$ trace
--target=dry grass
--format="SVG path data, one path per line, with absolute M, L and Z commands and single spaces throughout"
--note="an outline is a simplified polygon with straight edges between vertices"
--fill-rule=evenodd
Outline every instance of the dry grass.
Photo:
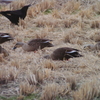
M 44 89 L 43 93 L 40 99 L 41 100 L 53 100 L 58 96 L 63 95 L 63 96 L 68 94 L 69 92 L 68 87 L 66 86 L 67 87 L 63 86 L 62 87 L 56 83 L 52 83 L 47 85 L 44 87 Z
M 24 82 L 20 84 L 20 95 L 27 95 L 32 94 L 35 90 L 36 87 L 32 85 L 28 84 L 30 83 Z
M 38 2 L 35 6 L 31 7 L 31 9 L 29 9 L 28 15 L 31 17 L 38 16 L 36 15 L 46 11 L 48 9 L 52 9 L 54 7 L 55 3 L 55 1 L 53 0 L 43 0 L 42 2 Z
M 92 44 L 96 44 L 96 42 L 100 41 L 100 20 L 99 16 L 100 10 L 100 2 L 92 0 L 78 0 L 80 1 L 72 0 L 35 0 L 33 3 L 33 0 L 17 0 L 6 6 L 2 5 L 0 11 L 5 10 L 14 9 L 18 9 L 27 4 L 34 3 L 28 10 L 26 20 L 20 20 L 19 26 L 11 25 L 9 20 L 1 15 L 0 18 L 0 32 L 7 32 L 11 33 L 14 38 L 14 41 L 5 42 L 5 43 L 0 45 L 8 51 L 9 55 L 5 57 L 3 54 L 0 54 L 0 95 L 5 96 L 13 96 L 14 94 L 19 95 L 19 99 L 23 99 L 23 95 L 28 95 L 33 93 L 37 93 L 41 95 L 40 98 L 42 100 L 56 100 L 57 97 L 66 100 L 70 97 L 70 100 L 93 100 L 96 96 L 100 97 L 100 93 L 99 89 L 100 81 L 99 77 L 100 75 L 100 52 L 90 51 L 83 49 L 84 45 Z M 27 52 L 20 48 L 19 48 L 14 51 L 12 49 L 16 42 L 27 42 L 30 40 L 37 38 L 47 38 L 53 40 L 52 43 L 55 47 L 45 48 L 36 52 L 37 53 L 31 52 Z M 45 59 L 44 56 L 46 55 L 50 55 L 53 51 L 60 47 L 69 47 L 79 49 L 81 54 L 85 57 L 83 57 L 70 59 L 69 61 L 54 61 L 50 59 Z M 5 84 L 10 86 L 5 86 Z
M 100 14 L 100 2 L 96 2 L 92 7 L 92 8 L 95 13 Z
M 47 27 L 45 26 L 49 27 L 53 27 L 52 28 L 56 27 L 60 24 L 60 20 L 58 19 L 53 18 L 51 15 L 42 15 L 44 16 L 40 16 L 36 18 L 34 23 L 35 23 L 37 27 Z
M 100 82 L 99 84 L 98 80 L 94 80 L 96 79 L 93 80 L 85 83 L 79 88 L 79 90 L 74 92 L 74 100 L 93 100 L 94 97 L 98 97 L 100 93 L 99 89 L 100 87 L 99 88 Z
M 66 81 L 67 82 L 68 82 L 71 89 L 72 90 L 76 90 L 76 77 L 72 76 L 71 76 L 67 78 Z
M 91 36 L 91 40 L 92 38 L 95 42 L 99 42 L 100 40 L 100 32 L 98 31 L 94 32 Z
M 95 20 L 91 22 L 91 28 L 100 28 L 100 21 L 99 20 Z
M 82 45 L 84 41 L 84 39 L 85 41 L 87 37 L 84 36 L 84 38 L 80 29 L 72 28 L 74 29 L 69 29 L 68 31 L 64 33 L 63 37 L 63 41 L 66 43 L 77 44 Z
M 10 82 L 8 81 L 13 81 L 17 78 L 18 72 L 16 68 L 10 67 L 12 68 L 7 69 L 9 68 L 1 68 L 0 73 L 0 84 L 4 84 Z
M 85 9 L 80 11 L 79 15 L 80 15 L 82 19 L 84 18 L 91 19 L 94 15 L 93 10 L 91 8 L 87 8 Z
M 77 10 L 79 10 L 80 4 L 80 2 L 77 2 L 73 0 L 69 1 L 63 5 L 62 9 L 61 10 L 62 12 L 66 14 L 70 14 Z
M 59 93 L 59 85 L 54 83 L 50 84 L 47 85 L 47 87 L 46 85 L 42 95 L 41 100 L 51 100 L 55 98 Z

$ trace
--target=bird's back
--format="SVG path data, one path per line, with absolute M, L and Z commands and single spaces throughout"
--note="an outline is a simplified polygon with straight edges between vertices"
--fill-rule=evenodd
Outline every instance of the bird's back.
M 65 54 L 65 50 L 67 49 L 64 48 L 59 48 L 55 50 L 51 55 L 52 59 L 55 60 L 63 60 Z
M 27 43 L 29 44 L 27 45 L 34 46 L 34 48 L 39 49 L 41 49 L 45 47 L 52 47 L 53 45 L 49 42 L 52 40 L 46 39 L 33 39 Z

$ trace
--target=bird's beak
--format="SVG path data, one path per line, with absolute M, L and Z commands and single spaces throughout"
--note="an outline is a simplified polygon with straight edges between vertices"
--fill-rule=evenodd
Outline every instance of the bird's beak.
M 86 49 L 86 46 L 84 46 L 83 49 Z
M 18 47 L 14 46 L 13 49 L 14 50 Z

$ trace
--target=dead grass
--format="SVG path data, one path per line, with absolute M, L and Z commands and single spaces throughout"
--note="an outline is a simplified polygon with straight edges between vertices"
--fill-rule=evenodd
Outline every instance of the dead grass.
M 32 9 L 29 9 L 28 15 L 31 17 L 37 16 L 36 15 L 41 13 L 42 12 L 46 11 L 48 9 L 52 9 L 54 7 L 55 3 L 55 1 L 53 0 L 44 0 L 40 2 L 37 2 L 39 3 L 34 6 L 30 8 Z
M 95 20 L 91 22 L 91 28 L 100 28 L 100 21 L 99 20 Z
M 71 89 L 72 90 L 76 90 L 76 77 L 72 76 L 71 76 L 67 78 L 66 81 L 67 82 L 68 82 Z
M 32 72 L 35 76 L 35 80 L 34 78 L 35 84 L 37 83 L 38 84 L 42 84 L 45 77 L 44 76 L 44 70 L 42 68 L 38 68 L 36 65 L 36 68 L 32 69 Z
M 59 19 L 55 19 L 52 15 L 45 15 L 41 16 L 37 17 L 38 18 L 34 20 L 36 21 L 33 23 L 35 23 L 37 27 L 50 27 L 54 28 L 58 26 L 59 26 L 60 22 L 60 20 Z
M 91 8 L 87 8 L 82 10 L 79 12 L 79 14 L 83 20 L 83 18 L 89 19 L 93 19 L 92 18 L 94 15 L 93 10 Z
M 44 64 L 44 68 L 47 68 L 52 70 L 56 69 L 56 67 L 55 62 L 54 64 L 51 60 L 47 60 L 42 64 Z
M 100 2 L 96 2 L 92 7 L 92 8 L 95 13 L 100 14 Z
M 93 35 L 91 35 L 91 40 L 92 38 L 95 42 L 99 42 L 100 40 L 100 32 L 98 31 L 96 31 L 96 33 L 95 31 Z
M 4 84 L 10 82 L 8 81 L 13 81 L 17 78 L 18 72 L 16 68 L 10 67 L 12 68 L 7 69 L 9 68 L 1 68 L 0 73 L 0 84 Z
M 20 84 L 20 95 L 28 95 L 32 94 L 35 90 L 35 86 L 33 85 L 28 84 L 30 83 L 24 82 Z
M 77 2 L 73 0 L 69 1 L 63 5 L 62 9 L 61 10 L 62 12 L 66 14 L 70 14 L 77 10 L 79 10 L 80 4 L 80 2 Z
M 99 97 L 98 96 L 100 93 L 99 89 L 100 87 L 99 86 L 100 82 L 99 84 L 98 80 L 93 79 L 93 80 L 85 83 L 80 87 L 78 91 L 74 92 L 74 100 L 85 100 L 83 99 L 87 100 L 91 100 L 95 97 Z
M 99 89 L 100 82 L 99 78 L 100 74 L 100 52 L 90 51 L 83 49 L 84 45 L 95 44 L 100 41 L 100 25 L 99 21 L 100 17 L 99 12 L 100 6 L 99 2 L 91 0 L 87 1 L 88 0 L 80 0 L 80 2 L 73 0 L 36 0 L 32 6 L 28 10 L 27 16 L 24 21 L 20 19 L 19 26 L 14 25 L 10 25 L 9 20 L 2 16 L 0 16 L 0 32 L 7 32 L 11 33 L 14 38 L 14 41 L 6 42 L 0 45 L 8 51 L 9 55 L 5 57 L 3 54 L 0 54 L 0 95 L 5 96 L 13 96 L 14 94 L 19 95 L 19 99 L 23 99 L 23 95 L 29 95 L 33 93 L 37 93 L 41 95 L 40 98 L 42 100 L 56 100 L 56 98 L 63 98 L 63 100 L 71 99 L 78 100 L 93 100 L 95 97 L 100 96 Z M 50 48 L 45 48 L 36 52 L 37 53 L 31 52 L 27 52 L 20 48 L 19 48 L 14 51 L 12 49 L 16 42 L 27 42 L 30 40 L 36 38 L 47 38 L 53 40 L 52 43 L 55 46 Z M 60 47 L 69 47 L 79 49 L 83 57 L 69 59 L 69 61 L 63 60 L 65 61 L 54 61 L 51 59 L 45 59 L 44 56 L 46 55 L 50 55 L 53 51 Z M 0 11 L 5 10 L 14 9 L 18 9 L 27 4 L 33 3 L 33 0 L 16 0 L 9 5 L 1 7 Z
M 64 33 L 63 38 L 64 42 L 67 43 L 77 44 L 82 45 L 83 41 L 88 37 L 83 36 L 85 37 L 82 37 L 82 34 L 80 29 L 76 29 L 76 27 L 74 30 L 74 27 L 71 31 L 71 29 Z
M 52 100 L 58 96 L 63 95 L 65 95 L 69 93 L 69 90 L 65 88 L 68 88 L 63 86 L 62 87 L 56 83 L 52 83 L 47 85 L 44 87 L 44 90 L 42 95 L 40 99 L 41 100 Z
M 25 79 L 27 82 L 28 83 L 31 85 L 36 85 L 37 83 L 36 76 L 35 75 L 30 72 L 32 71 L 29 71 Z

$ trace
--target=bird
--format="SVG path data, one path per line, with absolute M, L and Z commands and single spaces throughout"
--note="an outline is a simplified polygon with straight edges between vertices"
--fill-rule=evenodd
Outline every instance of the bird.
M 95 43 L 97 44 L 88 44 L 83 47 L 85 50 L 95 51 L 96 49 L 96 51 L 100 50 L 100 42 Z
M 23 47 L 21 48 L 25 51 L 37 51 L 38 49 L 42 49 L 46 47 L 52 47 L 54 45 L 49 42 L 53 40 L 45 39 L 33 39 L 31 40 L 27 43 L 17 42 L 13 48 L 14 51 L 17 47 Z
M 5 49 L 0 46 L 0 54 L 2 54 L 3 53 L 5 57 L 9 55 L 9 54 Z
M 53 51 L 53 53 L 49 56 L 47 55 L 43 57 L 45 58 L 49 58 L 50 59 L 51 58 L 53 60 L 69 60 L 70 58 L 79 57 L 83 57 L 83 55 L 79 54 L 79 52 L 80 50 L 72 48 L 66 47 L 60 47 L 62 48 L 57 48 L 57 49 Z
M 2 44 L 2 43 L 15 39 L 8 33 L 0 33 L 0 44 Z
M 0 14 L 1 14 L 10 20 L 11 22 L 12 23 L 16 25 L 18 25 L 19 21 L 19 17 L 20 18 L 24 20 L 26 16 L 28 8 L 32 5 L 30 4 L 28 5 L 27 5 L 18 10 L 9 11 L 11 10 L 5 11 L 1 11 Z

